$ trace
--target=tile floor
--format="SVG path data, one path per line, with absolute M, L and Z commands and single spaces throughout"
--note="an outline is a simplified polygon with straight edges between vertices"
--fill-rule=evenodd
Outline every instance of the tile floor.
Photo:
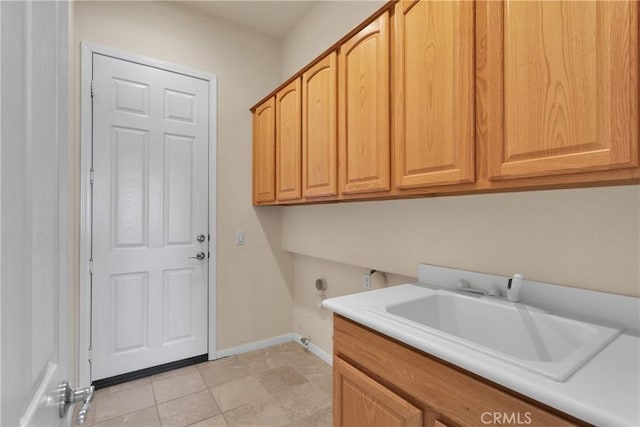
M 291 342 L 248 353 L 175 370 L 96 391 L 95 399 L 87 417 L 86 426 L 163 426 L 192 426 L 196 427 L 243 426 L 267 427 L 284 426 L 331 426 L 332 371 L 329 365 L 296 343 Z

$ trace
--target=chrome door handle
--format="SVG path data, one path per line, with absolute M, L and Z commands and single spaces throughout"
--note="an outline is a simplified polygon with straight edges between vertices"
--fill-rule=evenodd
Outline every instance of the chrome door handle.
M 201 251 L 197 253 L 196 256 L 189 257 L 189 259 L 205 260 L 204 259 L 206 258 L 206 254 L 203 252 Z
M 60 418 L 64 418 L 66 415 L 70 406 L 77 402 L 83 402 L 83 405 L 77 415 L 77 423 L 79 426 L 83 426 L 86 420 L 86 416 L 94 395 L 94 386 L 76 390 L 71 389 L 68 382 L 65 382 L 60 385 L 59 392 L 59 414 Z

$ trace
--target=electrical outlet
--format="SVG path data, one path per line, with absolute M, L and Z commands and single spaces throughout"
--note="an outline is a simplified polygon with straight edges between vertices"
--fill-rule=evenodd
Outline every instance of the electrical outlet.
M 363 275 L 363 283 L 362 281 L 363 289 L 366 290 L 370 290 L 371 288 L 371 274 L 368 273 Z

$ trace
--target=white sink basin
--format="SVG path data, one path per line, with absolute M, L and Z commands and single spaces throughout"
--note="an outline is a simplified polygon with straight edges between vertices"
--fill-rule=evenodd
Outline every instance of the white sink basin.
M 467 296 L 445 291 L 439 291 L 432 295 L 405 302 L 372 309 L 376 313 L 417 330 L 449 340 L 559 381 L 565 380 L 618 335 L 622 330 L 561 317 L 525 305 L 492 298 Z

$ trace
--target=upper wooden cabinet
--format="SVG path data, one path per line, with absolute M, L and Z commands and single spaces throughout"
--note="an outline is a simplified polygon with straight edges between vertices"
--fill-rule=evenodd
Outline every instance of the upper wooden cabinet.
M 253 200 L 254 204 L 275 202 L 275 98 L 271 97 L 255 109 L 253 120 Z
M 394 67 L 394 156 L 395 186 L 400 189 L 436 185 L 470 182 L 474 180 L 474 153 L 475 149 L 474 106 L 474 3 L 466 1 L 460 2 L 421 1 L 399 1 L 395 6 Z
M 388 3 L 254 107 L 254 204 L 291 204 L 309 202 L 595 186 L 640 183 L 639 134 L 639 2 L 631 0 L 605 1 L 531 0 L 475 1 L 401 0 Z
M 479 95 L 483 101 L 479 103 L 478 118 L 482 132 L 480 143 L 487 148 L 488 179 L 495 179 L 540 176 L 628 167 L 638 165 L 638 5 L 635 1 L 587 2 L 559 1 L 515 1 L 493 2 L 477 2 L 478 51 L 477 58 Z
M 276 96 L 276 196 L 277 200 L 301 199 L 301 83 L 299 77 L 280 90 Z
M 302 193 L 304 197 L 331 196 L 337 196 L 337 56 L 335 50 L 322 59 L 303 74 L 302 79 Z
M 338 63 L 339 85 L 338 95 L 339 101 L 339 163 L 340 193 L 345 194 L 363 193 L 390 190 L 390 172 L 389 97 L 389 14 L 386 12 L 340 46 Z

